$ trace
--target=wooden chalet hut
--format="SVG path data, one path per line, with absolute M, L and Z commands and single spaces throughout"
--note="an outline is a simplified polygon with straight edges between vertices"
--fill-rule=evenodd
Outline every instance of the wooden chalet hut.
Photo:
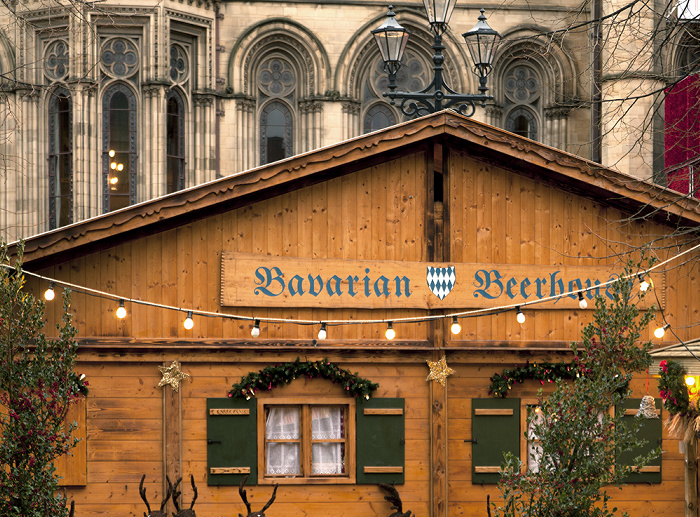
M 83 442 L 62 468 L 69 495 L 76 500 L 76 516 L 140 516 L 146 510 L 138 489 L 142 474 L 152 509 L 159 506 L 166 480 L 182 477 L 182 506 L 188 507 L 193 496 L 189 475 L 198 487 L 194 509 L 199 517 L 245 514 L 237 485 L 247 476 L 247 501 L 258 511 L 280 485 L 266 516 L 387 516 L 393 512 L 377 482 L 395 483 L 404 507 L 419 517 L 487 516 L 486 499 L 498 500 L 497 473 L 505 449 L 527 458 L 526 418 L 541 383 L 530 379 L 514 386 L 503 400 L 489 395 L 490 377 L 518 364 L 571 361 L 569 345 L 591 319 L 594 302 L 581 310 L 576 293 L 606 296 L 600 285 L 620 271 L 627 255 L 653 240 L 661 262 L 689 248 L 689 239 L 675 230 L 700 224 L 699 202 L 451 112 L 442 112 L 104 215 L 26 240 L 24 268 L 43 277 L 30 279 L 30 288 L 39 295 L 50 279 L 74 290 L 72 308 L 79 333 L 79 368 L 89 382 L 90 393 L 77 411 Z M 613 495 L 615 505 L 635 516 L 676 517 L 684 513 L 684 459 L 675 440 L 662 433 L 663 416 L 649 431 L 663 442 L 663 459 Z M 667 319 L 685 339 L 699 318 L 697 252 L 653 272 L 655 291 Z M 452 314 L 492 308 L 508 309 L 457 318 L 462 331 L 451 334 Z M 60 303 L 47 303 L 48 330 L 60 313 Z M 645 378 L 633 383 L 636 396 L 646 395 Z M 128 314 L 121 320 L 114 315 L 122 299 Z M 518 305 L 527 319 L 521 324 L 515 319 Z M 182 326 L 191 311 L 193 328 Z M 396 338 L 384 336 L 390 322 Z M 648 389 L 659 400 L 654 381 Z

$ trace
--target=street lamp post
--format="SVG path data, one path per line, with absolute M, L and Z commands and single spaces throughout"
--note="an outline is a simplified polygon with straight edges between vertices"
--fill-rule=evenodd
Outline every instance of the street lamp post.
M 407 116 L 423 115 L 436 112 L 446 108 L 451 108 L 466 116 L 471 116 L 475 111 L 475 103 L 479 102 L 484 107 L 485 101 L 494 98 L 487 94 L 486 80 L 491 70 L 494 56 L 501 38 L 500 34 L 487 24 L 483 8 L 474 28 L 462 35 L 465 40 L 474 65 L 474 72 L 479 78 L 479 94 L 462 94 L 455 91 L 446 84 L 443 77 L 443 51 L 442 36 L 447 28 L 456 0 L 424 0 L 425 7 L 431 31 L 434 35 L 433 80 L 426 88 L 418 92 L 396 92 L 396 75 L 401 66 L 401 60 L 409 38 L 410 33 L 395 20 L 395 14 L 391 5 L 385 22 L 378 28 L 371 31 L 379 48 L 389 80 L 389 92 L 384 92 L 382 96 L 390 98 L 390 104 L 395 105 L 397 99 L 401 100 L 400 109 Z

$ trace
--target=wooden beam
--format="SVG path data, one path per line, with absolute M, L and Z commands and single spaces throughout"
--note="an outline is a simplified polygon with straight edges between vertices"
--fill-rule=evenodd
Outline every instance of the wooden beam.
M 175 392 L 169 384 L 162 387 L 163 401 L 163 493 L 166 493 L 167 487 L 166 474 L 173 483 L 182 476 L 182 416 L 181 393 L 180 391 Z M 168 501 L 167 512 L 174 512 L 175 510 L 172 500 Z M 169 364 L 163 363 L 163 366 L 169 366 Z

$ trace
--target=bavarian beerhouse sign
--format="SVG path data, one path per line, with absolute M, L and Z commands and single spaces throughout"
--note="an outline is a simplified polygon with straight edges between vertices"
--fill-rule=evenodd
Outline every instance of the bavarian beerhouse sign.
M 538 305 L 542 308 L 557 309 L 578 309 L 578 291 L 591 302 L 596 296 L 611 298 L 609 287 L 601 285 L 614 278 L 611 268 L 592 266 L 551 266 L 459 263 L 439 263 L 301 258 L 272 256 L 224 251 L 222 255 L 221 294 L 221 306 L 262 307 L 332 308 L 405 308 L 422 309 L 489 308 L 536 301 L 568 293 L 572 293 Z M 590 310 L 595 307 L 595 303 L 589 303 Z

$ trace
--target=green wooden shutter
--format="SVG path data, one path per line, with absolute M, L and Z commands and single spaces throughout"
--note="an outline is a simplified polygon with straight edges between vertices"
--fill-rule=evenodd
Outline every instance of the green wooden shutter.
M 655 400 L 657 412 L 659 415 L 659 419 L 642 419 L 642 425 L 637 436 L 647 442 L 645 446 L 621 454 L 617 461 L 623 465 L 633 465 L 636 456 L 649 454 L 653 449 L 661 445 L 662 435 L 662 421 L 661 414 L 662 402 L 659 398 Z M 661 469 L 662 465 L 661 456 L 660 456 L 643 468 L 641 472 L 633 473 L 626 477 L 622 482 L 629 483 L 661 483 L 662 478 Z M 630 426 L 634 425 L 633 419 L 640 406 L 641 399 L 628 399 L 624 401 L 621 409 L 625 411 L 624 418 Z
M 207 403 L 207 475 L 208 485 L 239 485 L 245 475 L 250 475 L 247 484 L 257 484 L 257 404 L 255 399 L 249 400 L 226 398 L 208 398 Z
M 405 446 L 405 403 L 403 398 L 374 398 L 367 401 L 359 402 L 356 407 L 356 476 L 358 484 L 376 484 L 380 482 L 400 484 L 404 484 Z
M 520 399 L 472 399 L 472 483 L 489 484 L 497 483 L 500 479 L 499 469 L 504 459 L 504 453 L 509 451 L 518 458 L 520 454 Z

